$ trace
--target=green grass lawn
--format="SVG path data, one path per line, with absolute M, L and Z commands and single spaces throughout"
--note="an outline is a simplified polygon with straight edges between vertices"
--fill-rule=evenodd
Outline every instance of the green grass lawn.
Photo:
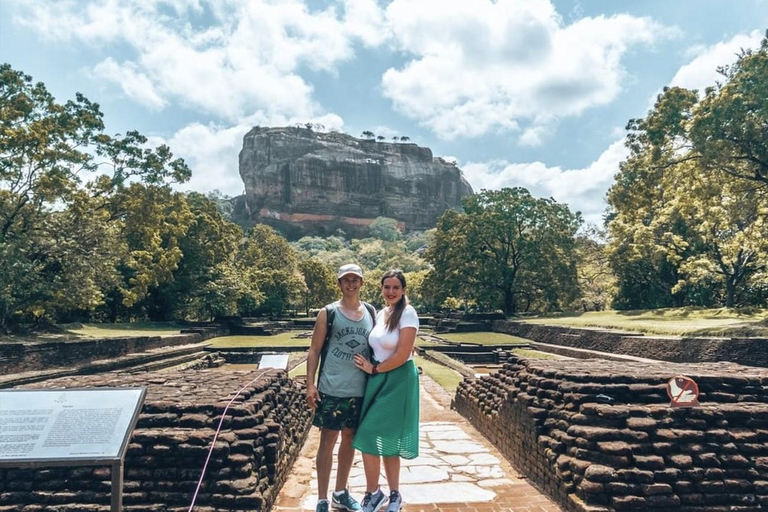
M 414 356 L 414 361 L 417 366 L 421 367 L 424 373 L 434 380 L 449 393 L 454 394 L 460 382 L 464 379 L 459 373 L 445 366 L 431 361 L 419 356 Z
M 103 338 L 133 336 L 163 336 L 175 334 L 179 334 L 181 326 L 174 322 L 132 322 L 130 323 L 112 323 L 64 324 L 59 326 L 68 333 L 85 337 Z
M 529 340 L 506 334 L 491 332 L 474 332 L 472 333 L 451 333 L 437 334 L 437 336 L 453 342 L 468 343 L 478 343 L 484 345 L 519 344 L 529 343 Z
M 210 340 L 210 346 L 217 348 L 240 348 L 280 346 L 291 347 L 301 346 L 309 348 L 310 342 L 310 338 L 295 338 L 300 333 L 297 331 L 290 331 L 271 336 L 229 336 L 213 338 Z
M 305 361 L 291 370 L 290 369 L 289 376 L 290 378 L 294 378 L 300 376 L 306 376 L 307 372 L 306 367 L 307 366 L 306 361 Z
M 536 359 L 557 359 L 559 358 L 555 355 L 540 351 L 536 350 L 524 349 L 515 349 L 511 352 L 521 357 Z
M 742 310 L 734 309 L 724 309 L 671 308 L 666 309 L 635 311 L 614 311 L 592 312 L 575 315 L 521 319 L 520 321 L 529 323 L 581 327 L 593 327 L 632 331 L 664 335 L 731 336 L 768 336 L 768 310 L 751 308 Z

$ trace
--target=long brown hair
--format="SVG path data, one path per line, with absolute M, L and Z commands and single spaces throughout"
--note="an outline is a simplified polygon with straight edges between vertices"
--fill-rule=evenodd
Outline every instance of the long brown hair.
M 400 300 L 392 306 L 392 309 L 385 323 L 388 331 L 393 331 L 398 325 L 404 310 L 408 302 L 408 300 L 405 294 L 406 286 L 406 279 L 401 269 L 392 269 L 383 274 L 381 281 L 381 285 L 383 286 L 385 280 L 394 277 L 399 280 L 403 289 L 403 294 Z

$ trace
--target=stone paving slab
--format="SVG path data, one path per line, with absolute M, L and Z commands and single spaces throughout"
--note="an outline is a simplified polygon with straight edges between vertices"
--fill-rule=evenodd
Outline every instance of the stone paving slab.
M 498 453 L 465 419 L 447 407 L 451 397 L 428 377 L 421 376 L 421 391 L 420 456 L 413 460 L 402 460 L 401 475 L 401 490 L 405 512 L 433 511 L 490 512 L 560 512 L 559 508 L 521 476 Z M 272 510 L 276 512 L 305 512 L 314 510 L 317 498 L 317 488 L 314 459 L 319 441 L 319 431 L 314 427 L 288 480 L 284 486 Z M 349 480 L 349 489 L 354 497 L 361 499 L 365 489 L 365 480 L 361 455 L 356 453 Z M 383 467 L 380 482 L 383 490 L 388 493 Z M 336 460 L 329 487 L 334 487 Z

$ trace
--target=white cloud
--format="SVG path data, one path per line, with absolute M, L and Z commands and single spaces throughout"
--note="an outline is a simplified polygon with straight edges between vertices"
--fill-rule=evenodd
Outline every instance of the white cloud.
M 629 155 L 623 138 L 611 144 L 591 165 L 581 169 L 563 169 L 557 166 L 551 168 L 542 162 L 520 163 L 511 163 L 501 160 L 475 163 L 471 162 L 461 166 L 465 176 L 476 192 L 484 189 L 493 190 L 509 187 L 525 187 L 536 197 L 551 197 L 559 202 L 568 204 L 571 211 L 581 211 L 585 221 L 600 225 L 606 205 L 604 196 L 619 169 L 619 163 Z
M 689 49 L 688 54 L 694 58 L 679 69 L 671 81 L 669 85 L 699 90 L 702 94 L 706 87 L 714 86 L 717 81 L 723 82 L 725 78 L 716 71 L 718 67 L 731 64 L 736 61 L 737 57 L 741 50 L 759 47 L 763 35 L 760 31 L 756 30 L 748 34 L 739 34 L 726 41 L 722 41 L 708 47 L 698 45 Z
M 414 57 L 400 69 L 388 68 L 382 79 L 383 92 L 400 112 L 432 130 L 440 137 L 450 139 L 461 136 L 476 137 L 495 129 L 522 130 L 521 144 L 539 145 L 557 118 L 578 115 L 588 108 L 612 102 L 619 93 L 626 74 L 620 61 L 632 45 L 651 45 L 661 39 L 677 35 L 677 30 L 666 28 L 650 19 L 623 15 L 608 17 L 584 18 L 566 26 L 549 0 L 478 0 L 471 2 L 460 0 L 394 0 L 385 11 L 396 45 Z
M 154 110 L 160 110 L 166 105 L 166 101 L 158 94 L 149 78 L 137 70 L 137 66 L 131 63 L 127 63 L 123 65 L 118 64 L 112 58 L 108 58 L 100 63 L 93 70 L 95 75 L 106 79 L 121 86 L 127 97 L 140 103 Z
M 98 0 L 93 2 L 25 0 L 15 2 L 16 21 L 56 42 L 88 44 L 97 47 L 127 48 L 130 56 L 121 62 L 110 57 L 95 65 L 93 72 L 117 84 L 129 98 L 156 110 L 173 101 L 190 109 L 201 110 L 227 122 L 238 122 L 249 116 L 300 118 L 305 120 L 323 112 L 313 99 L 313 87 L 298 73 L 302 67 L 333 73 L 338 64 L 352 58 L 354 42 L 360 40 L 369 47 L 379 44 L 386 38 L 383 15 L 374 0 L 349 1 L 341 14 L 333 7 L 313 11 L 303 0 L 262 0 L 205 2 L 201 0 Z
M 226 128 L 215 126 L 207 126 L 197 123 L 193 123 L 176 132 L 166 143 L 172 148 L 175 157 L 183 157 L 192 170 L 192 176 L 190 181 L 177 187 L 183 190 L 192 190 L 204 193 L 216 189 L 228 195 L 235 196 L 243 193 L 243 182 L 240 177 L 239 170 L 238 154 L 242 146 L 243 137 L 251 127 L 243 125 Z

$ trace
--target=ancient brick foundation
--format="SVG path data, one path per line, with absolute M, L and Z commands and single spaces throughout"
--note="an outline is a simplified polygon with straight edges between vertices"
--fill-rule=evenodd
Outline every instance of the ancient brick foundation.
M 562 346 L 676 362 L 714 362 L 726 360 L 746 365 L 768 367 L 768 338 L 673 337 L 653 336 L 600 329 L 583 329 L 501 320 L 497 320 L 492 323 L 493 331 L 505 333 L 539 342 Z
M 311 414 L 306 407 L 304 384 L 288 378 L 284 371 L 262 370 L 254 372 L 209 369 L 167 373 L 117 374 L 71 377 L 47 381 L 33 387 L 116 387 L 148 385 L 144 407 L 128 447 L 125 463 L 123 510 L 139 512 L 182 512 L 188 509 L 223 410 L 236 391 L 245 386 L 241 395 L 230 407 L 215 445 L 195 507 L 197 512 L 234 511 L 262 511 L 270 508 L 305 440 L 311 424 Z M 0 512 L 57 512 L 110 511 L 111 472 L 109 466 L 35 469 L 0 469 Z
M 70 366 L 85 363 L 96 360 L 116 358 L 131 353 L 141 352 L 157 348 L 198 343 L 213 337 L 224 335 L 228 332 L 219 327 L 189 329 L 180 334 L 165 336 L 148 336 L 118 337 L 98 339 L 83 339 L 64 341 L 0 343 L 0 375 L 7 375 L 36 370 Z
M 647 364 L 597 360 L 547 361 L 517 359 L 506 364 L 501 372 L 481 379 L 466 380 L 459 386 L 453 406 L 473 423 L 533 483 L 556 500 L 565 511 L 664 510 L 711 512 L 768 510 L 768 370 L 745 367 L 729 363 L 711 363 L 680 365 L 671 363 Z M 665 383 L 672 377 L 682 373 L 695 379 L 701 391 L 699 408 L 670 408 Z

